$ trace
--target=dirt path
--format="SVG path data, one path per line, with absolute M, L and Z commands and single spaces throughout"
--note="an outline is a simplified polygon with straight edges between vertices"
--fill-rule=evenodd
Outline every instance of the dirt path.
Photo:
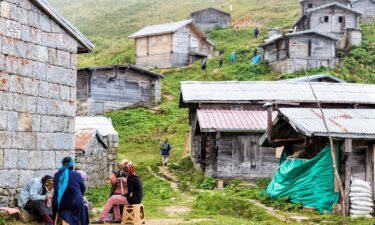
M 178 188 L 178 184 L 177 182 L 173 180 L 169 180 L 161 176 L 160 176 L 154 172 L 151 168 L 152 167 L 147 167 L 147 170 L 154 176 L 166 182 L 170 183 L 170 184 L 172 188 L 175 192 L 179 192 Z

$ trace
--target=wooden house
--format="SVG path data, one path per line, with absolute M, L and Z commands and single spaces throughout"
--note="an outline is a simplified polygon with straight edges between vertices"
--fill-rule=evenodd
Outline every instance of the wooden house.
M 0 133 L 0 206 L 14 206 L 15 198 L 27 181 L 35 177 L 48 174 L 53 175 L 61 164 L 61 158 L 68 156 L 74 156 L 74 145 L 75 141 L 74 120 L 76 113 L 76 88 L 77 54 L 90 52 L 94 49 L 94 45 L 76 28 L 45 0 L 1 0 L 0 5 Z
M 350 0 L 300 0 L 300 2 L 302 14 L 304 14 L 308 11 L 307 10 L 311 9 L 325 5 L 332 3 L 337 3 L 345 6 L 349 6 L 350 4 Z
M 267 112 L 263 105 L 267 102 L 275 102 L 275 110 L 280 107 L 315 107 L 316 104 L 308 83 L 278 82 L 240 82 L 236 81 L 216 82 L 198 82 L 189 81 L 181 83 L 180 107 L 189 108 L 189 114 L 191 142 L 191 157 L 195 165 L 202 168 L 208 176 L 212 176 L 220 178 L 237 178 L 252 179 L 262 177 L 271 177 L 279 165 L 275 149 L 265 148 L 257 145 L 264 130 L 267 119 Z M 375 85 L 364 85 L 341 83 L 316 82 L 313 83 L 323 107 L 336 108 L 375 108 Z
M 263 58 L 268 61 L 273 69 L 282 73 L 292 73 L 298 71 L 302 71 L 306 69 L 325 67 L 334 67 L 338 64 L 338 60 L 336 57 L 336 46 L 338 41 L 339 40 L 327 34 L 311 30 L 310 30 L 291 33 L 287 33 L 281 36 L 277 36 L 261 45 L 263 49 L 264 54 Z
M 214 28 L 226 28 L 231 26 L 231 17 L 230 13 L 225 12 L 214 8 L 208 8 L 206 9 L 201 10 L 191 13 L 191 15 L 190 15 L 193 20 L 202 30 L 207 31 Z
M 197 60 L 214 55 L 215 44 L 209 40 L 205 32 L 200 29 L 191 19 L 182 21 L 145 27 L 139 31 L 128 37 L 135 39 L 136 63 L 137 66 L 147 68 L 160 68 L 181 67 L 186 66 Z
M 337 77 L 330 74 L 315 74 L 317 75 L 305 76 L 294 78 L 282 80 L 278 81 L 281 82 L 309 82 L 310 79 L 310 82 L 321 82 L 340 83 L 347 83 L 347 82 Z
M 365 23 L 369 23 L 373 22 L 373 18 L 375 17 L 375 1 L 373 0 L 355 0 L 351 2 L 352 7 L 358 11 L 362 13 L 361 20 L 361 22 Z
M 372 106 L 372 109 L 324 109 L 327 126 L 334 142 L 339 144 L 338 161 L 338 170 L 344 189 L 346 199 L 340 199 L 345 202 L 345 210 L 348 216 L 350 213 L 350 203 L 349 199 L 350 179 L 352 177 L 367 181 L 371 184 L 372 192 L 375 193 L 374 179 L 375 159 L 375 111 Z M 262 137 L 261 141 L 261 145 L 265 147 L 282 147 L 287 155 L 293 155 L 298 158 L 309 159 L 317 155 L 323 147 L 329 144 L 328 133 L 323 121 L 320 109 L 314 108 L 280 108 L 277 118 L 273 122 L 269 122 L 267 134 Z M 335 178 L 334 185 L 335 192 L 339 192 L 338 181 Z M 272 105 L 270 105 L 270 114 L 272 111 Z M 375 200 L 374 194 L 371 198 Z
M 160 82 L 163 76 L 157 73 L 129 64 L 127 65 L 122 65 L 86 68 L 78 70 L 77 89 L 77 105 L 78 115 L 83 116 L 92 116 L 120 109 L 137 106 L 142 106 L 149 107 L 157 105 L 161 100 L 161 84 Z

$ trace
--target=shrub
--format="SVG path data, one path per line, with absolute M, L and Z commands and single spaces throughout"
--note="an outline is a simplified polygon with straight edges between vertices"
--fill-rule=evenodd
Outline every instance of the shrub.
M 213 177 L 209 177 L 205 179 L 204 179 L 202 183 L 200 184 L 200 188 L 207 190 L 211 190 L 215 188 L 216 184 L 216 182 L 214 178 Z

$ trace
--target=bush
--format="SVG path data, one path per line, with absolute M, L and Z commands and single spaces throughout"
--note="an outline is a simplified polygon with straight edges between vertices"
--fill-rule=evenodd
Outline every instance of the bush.
M 214 178 L 213 177 L 209 177 L 205 179 L 204 179 L 202 183 L 200 184 L 200 188 L 207 190 L 211 190 L 215 188 L 216 184 L 216 182 Z

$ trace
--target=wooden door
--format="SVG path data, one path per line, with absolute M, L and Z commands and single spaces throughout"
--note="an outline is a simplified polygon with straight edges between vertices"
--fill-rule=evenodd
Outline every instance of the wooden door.
M 95 100 L 94 105 L 94 111 L 95 115 L 103 115 L 105 112 L 104 106 L 104 102 L 103 101 L 99 101 Z
M 260 165 L 258 162 L 259 156 L 259 148 L 258 144 L 260 139 L 256 136 L 238 136 L 237 140 L 234 139 L 236 143 L 234 143 L 235 148 L 233 148 L 233 153 L 235 165 L 235 170 L 236 174 L 248 174 L 253 173 L 259 169 Z

